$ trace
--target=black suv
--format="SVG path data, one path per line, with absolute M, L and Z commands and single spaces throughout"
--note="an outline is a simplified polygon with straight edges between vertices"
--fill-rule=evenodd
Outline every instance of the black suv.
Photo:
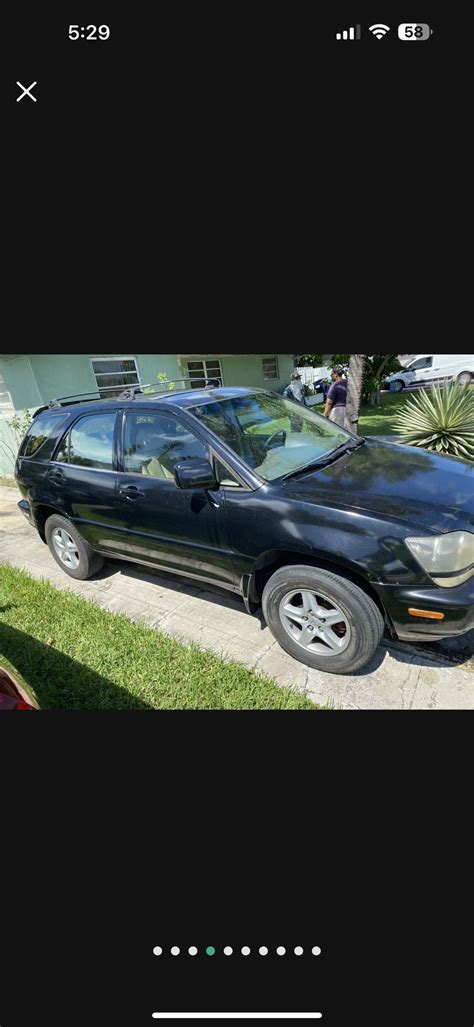
M 473 626 L 474 520 L 474 470 L 466 462 L 409 447 L 357 437 L 311 410 L 271 392 L 256 389 L 210 387 L 146 395 L 138 387 L 112 399 L 63 404 L 57 401 L 38 411 L 20 449 L 14 473 L 23 497 L 19 505 L 63 570 L 74 578 L 87 579 L 102 567 L 104 557 L 117 557 L 215 584 L 241 595 L 250 614 L 261 604 L 268 626 L 284 650 L 308 666 L 331 672 L 352 673 L 369 662 L 385 630 L 394 638 L 430 640 L 465 632 Z

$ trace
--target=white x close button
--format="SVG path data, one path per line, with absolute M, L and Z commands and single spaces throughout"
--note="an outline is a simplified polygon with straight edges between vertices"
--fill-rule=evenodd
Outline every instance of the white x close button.
M 27 95 L 33 102 L 37 102 L 37 98 L 30 92 L 37 83 L 36 81 L 32 82 L 29 87 L 24 87 L 18 80 L 15 84 L 24 91 L 16 98 L 16 102 L 18 102 L 25 98 Z

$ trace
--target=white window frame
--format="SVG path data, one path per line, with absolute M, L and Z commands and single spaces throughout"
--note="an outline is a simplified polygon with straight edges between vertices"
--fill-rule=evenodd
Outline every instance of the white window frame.
M 262 358 L 262 365 L 263 377 L 264 381 L 277 381 L 280 379 L 279 364 L 277 355 L 273 356 L 269 356 Z M 274 363 L 276 372 L 276 375 L 272 373 L 270 374 L 265 370 L 265 364 L 269 362 Z
M 111 354 L 103 357 L 98 356 L 94 356 L 90 358 L 92 373 L 94 377 L 97 389 L 100 393 L 100 385 L 97 376 L 109 376 L 114 372 L 107 371 L 97 373 L 94 367 L 94 362 L 117 361 L 133 361 L 135 368 L 135 373 L 138 380 L 136 383 L 130 383 L 131 386 L 141 386 L 142 384 L 136 356 L 130 355 L 126 355 L 116 356 Z M 128 385 L 118 386 L 109 388 L 124 391 Z M 132 375 L 134 371 L 128 372 L 117 372 L 119 373 Z M 111 391 L 107 394 L 112 398 Z
M 10 392 L 6 388 L 3 377 L 0 373 L 0 416 L 10 416 L 15 413 L 15 409 Z M 6 400 L 1 398 L 6 396 Z
M 194 387 L 189 380 L 191 372 L 189 368 L 189 362 L 203 364 L 203 370 L 202 377 L 206 379 L 219 378 L 223 387 L 224 381 L 222 370 L 222 364 L 220 356 L 210 357 L 197 357 L 189 356 L 184 359 L 186 373 L 185 378 L 185 387 L 193 388 Z M 218 362 L 219 366 L 219 374 L 216 374 L 215 370 L 207 371 L 207 360 L 214 362 Z M 197 388 L 204 388 L 204 381 L 198 386 L 194 386 Z M 193 370 L 197 373 L 196 369 Z

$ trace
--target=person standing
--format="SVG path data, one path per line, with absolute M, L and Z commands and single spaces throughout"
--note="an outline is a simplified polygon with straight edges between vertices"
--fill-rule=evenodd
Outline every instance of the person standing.
M 290 383 L 284 391 L 284 397 L 294 400 L 302 405 L 306 405 L 306 401 L 304 395 L 304 386 L 302 382 L 301 375 L 296 371 L 291 374 Z
M 346 410 L 347 390 L 347 381 L 343 377 L 343 370 L 341 366 L 335 366 L 332 370 L 331 375 L 332 383 L 328 391 L 326 401 L 324 412 L 324 416 L 341 426 L 344 426 Z

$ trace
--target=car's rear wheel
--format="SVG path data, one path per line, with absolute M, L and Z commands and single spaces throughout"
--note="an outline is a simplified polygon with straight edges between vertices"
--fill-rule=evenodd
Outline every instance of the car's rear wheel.
M 401 379 L 397 379 L 393 380 L 390 387 L 392 391 L 399 393 L 404 389 L 404 381 Z
M 87 579 L 99 571 L 103 565 L 104 561 L 81 536 L 77 530 L 69 520 L 59 515 L 51 515 L 45 523 L 45 535 L 48 546 L 54 558 L 63 571 L 72 577 L 81 580 Z
M 377 605 L 365 591 L 351 581 L 333 573 L 306 565 L 292 565 L 281 568 L 272 575 L 265 587 L 262 599 L 263 613 L 270 630 L 284 650 L 296 659 L 310 667 L 332 673 L 346 674 L 355 672 L 371 660 L 381 640 L 384 629 L 383 615 Z
M 468 371 L 464 371 L 459 374 L 457 378 L 457 382 L 462 385 L 470 385 L 472 378 L 472 374 Z

